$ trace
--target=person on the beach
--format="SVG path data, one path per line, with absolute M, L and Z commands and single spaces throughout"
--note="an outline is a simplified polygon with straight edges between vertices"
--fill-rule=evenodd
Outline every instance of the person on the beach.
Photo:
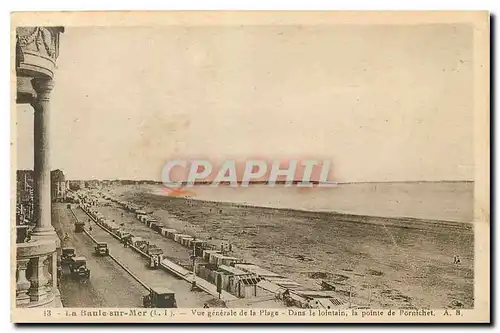
M 461 262 L 460 259 L 459 255 L 455 255 L 454 258 L 454 264 L 459 264 Z

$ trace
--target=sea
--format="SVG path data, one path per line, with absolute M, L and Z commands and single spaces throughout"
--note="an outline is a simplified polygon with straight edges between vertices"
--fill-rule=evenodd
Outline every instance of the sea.
M 449 182 L 396 182 L 374 183 L 353 183 L 339 184 L 333 187 L 325 188 L 314 187 L 308 188 L 278 186 L 272 187 L 262 184 L 257 184 L 246 187 L 235 187 L 227 186 L 211 187 L 207 185 L 196 185 L 192 188 L 186 189 L 189 197 L 195 200 L 226 202 L 253 206 L 327 212 L 332 212 L 387 217 L 402 217 L 472 223 L 474 215 L 474 182 L 459 181 Z M 150 188 L 150 192 L 164 196 L 172 195 L 160 184 Z

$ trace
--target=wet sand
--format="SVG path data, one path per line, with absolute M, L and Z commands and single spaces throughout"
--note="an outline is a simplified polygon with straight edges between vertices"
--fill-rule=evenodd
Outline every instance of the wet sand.
M 372 307 L 463 308 L 473 308 L 473 272 L 474 239 L 472 224 L 404 218 L 386 218 L 319 212 L 313 212 L 245 206 L 228 203 L 205 201 L 163 196 L 151 193 L 143 187 L 115 187 L 111 192 L 121 198 L 150 208 L 168 226 L 198 237 L 210 236 L 231 241 L 235 246 L 235 255 L 275 272 L 291 278 L 309 288 L 319 289 L 322 277 L 327 279 L 337 276 L 345 277 L 355 288 L 355 303 L 362 305 L 370 300 Z M 459 265 L 452 264 L 454 255 L 459 255 L 462 261 Z

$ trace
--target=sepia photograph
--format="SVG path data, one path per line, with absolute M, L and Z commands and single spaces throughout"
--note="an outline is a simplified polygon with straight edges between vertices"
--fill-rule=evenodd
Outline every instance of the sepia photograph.
M 270 322 L 367 322 L 372 321 L 489 322 L 489 17 L 487 12 L 353 12 L 265 12 L 49 13 L 14 13 L 12 17 L 12 173 L 12 317 L 14 322 L 72 321 L 81 322 L 153 321 L 164 322 Z

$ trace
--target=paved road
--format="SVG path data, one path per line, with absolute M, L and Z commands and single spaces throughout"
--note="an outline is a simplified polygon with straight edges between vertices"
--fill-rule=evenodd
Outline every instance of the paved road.
M 111 220 L 115 220 L 117 224 L 123 224 L 125 229 L 135 236 L 138 236 L 151 241 L 164 251 L 164 257 L 176 263 L 186 267 L 191 266 L 192 262 L 191 258 L 192 250 L 190 250 L 178 243 L 170 239 L 164 237 L 151 229 L 143 223 L 137 220 L 135 214 L 132 213 L 125 210 L 114 203 L 108 203 L 109 206 L 101 206 L 97 207 L 98 211 Z
M 98 241 L 107 243 L 111 254 L 122 263 L 138 277 L 149 286 L 156 285 L 160 285 L 168 288 L 172 290 L 176 293 L 176 298 L 178 307 L 203 307 L 204 303 L 213 298 L 212 296 L 204 292 L 191 292 L 189 283 L 170 274 L 162 270 L 152 270 L 148 268 L 146 259 L 130 248 L 124 248 L 120 242 L 93 222 L 91 222 L 92 228 L 91 235 Z M 88 226 L 89 216 L 82 210 L 77 207 L 74 211 L 78 219 L 85 222 Z M 149 229 L 149 231 L 152 235 L 154 232 Z M 104 215 L 109 217 L 106 213 Z
M 74 246 L 78 256 L 83 256 L 87 258 L 87 265 L 91 271 L 91 277 L 88 283 L 81 283 L 68 277 L 62 278 L 60 287 L 62 302 L 65 307 L 142 307 L 142 296 L 148 292 L 109 257 L 96 257 L 93 252 L 94 244 L 92 240 L 83 233 L 74 233 L 74 223 L 75 219 L 70 210 L 66 208 L 66 204 L 53 204 L 53 224 L 57 232 L 60 236 L 67 232 L 69 240 L 63 243 L 61 247 L 68 246 Z

